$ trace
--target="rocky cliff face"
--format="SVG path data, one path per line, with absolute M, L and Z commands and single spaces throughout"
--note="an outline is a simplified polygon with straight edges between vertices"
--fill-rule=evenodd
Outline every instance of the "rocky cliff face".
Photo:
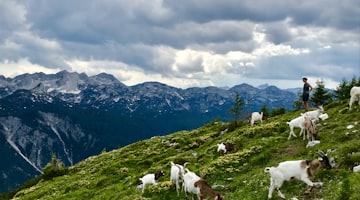
M 297 97 L 294 93 L 281 90 L 273 86 L 260 89 L 246 84 L 242 84 L 228 89 L 213 87 L 180 89 L 156 82 L 148 82 L 133 86 L 126 86 L 111 75 L 103 73 L 93 76 L 63 71 L 56 74 L 49 75 L 41 73 L 20 75 L 14 78 L 6 78 L 0 75 L 0 142 L 4 145 L 0 146 L 1 155 L 5 155 L 0 165 L 0 171 L 1 175 L 0 192 L 7 191 L 42 172 L 42 168 L 50 161 L 52 155 L 56 155 L 67 165 L 71 165 L 91 155 L 97 154 L 105 149 L 110 150 L 130 143 L 157 135 L 162 135 L 185 129 L 193 129 L 220 117 L 224 122 L 233 119 L 228 110 L 234 105 L 234 98 L 237 92 L 245 102 L 243 116 L 247 116 L 250 112 L 259 110 L 262 105 L 266 105 L 269 109 L 281 107 L 291 110 L 292 104 Z

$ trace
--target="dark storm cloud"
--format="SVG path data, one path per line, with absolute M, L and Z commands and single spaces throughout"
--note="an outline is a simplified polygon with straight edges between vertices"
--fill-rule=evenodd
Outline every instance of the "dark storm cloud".
M 144 74 L 160 74 L 165 77 L 187 77 L 196 72 L 198 77 L 218 73 L 217 68 L 223 68 L 222 74 L 233 73 L 252 78 L 277 79 L 297 78 L 300 74 L 325 75 L 339 81 L 354 74 L 360 62 L 359 47 L 360 17 L 360 0 L 306 0 L 302 1 L 276 0 L 255 1 L 251 0 L 228 0 L 224 1 L 212 0 L 180 1 L 158 0 L 149 1 L 109 0 L 74 1 L 70 0 L 57 1 L 41 0 L 34 1 L 30 0 L 23 1 L 15 0 L 0 2 L 0 62 L 5 60 L 16 61 L 26 57 L 31 63 L 47 68 L 72 69 L 69 62 L 80 60 L 91 62 L 93 60 L 118 62 L 122 65 L 135 66 L 142 69 Z M 191 51 L 190 55 L 183 57 L 179 52 Z M 331 71 L 321 70 L 321 67 L 328 67 Z M 232 52 L 241 52 L 236 57 Z M 245 64 L 251 66 L 244 69 Z M 343 71 L 338 71 L 343 66 Z

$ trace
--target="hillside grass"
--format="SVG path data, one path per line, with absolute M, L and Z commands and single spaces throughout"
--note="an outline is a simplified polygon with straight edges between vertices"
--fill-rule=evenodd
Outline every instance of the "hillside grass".
M 335 102 L 325 106 L 325 112 L 329 115 L 329 119 L 319 122 L 318 126 L 319 138 L 322 143 L 310 148 L 305 148 L 307 141 L 299 137 L 288 140 L 289 128 L 286 122 L 300 115 L 301 111 L 292 112 L 271 118 L 262 124 L 256 124 L 253 128 L 248 124 L 241 125 L 233 131 L 220 135 L 229 125 L 220 121 L 216 121 L 191 131 L 181 131 L 165 136 L 160 136 L 131 144 L 122 148 L 91 157 L 73 166 L 69 167 L 66 174 L 47 180 L 40 180 L 37 184 L 19 191 L 14 195 L 13 199 L 25 200 L 42 199 L 56 200 L 73 199 L 97 199 L 101 200 L 112 199 L 132 200 L 141 199 L 163 200 L 167 199 L 186 199 L 183 191 L 178 197 L 174 186 L 169 182 L 170 162 L 181 163 L 187 161 L 191 163 L 187 167 L 202 177 L 227 199 L 242 200 L 267 199 L 268 188 L 270 183 L 268 174 L 264 172 L 264 168 L 286 160 L 309 159 L 316 158 L 318 149 L 328 153 L 328 157 L 335 157 L 336 167 L 330 170 L 320 170 L 314 178 L 314 181 L 321 181 L 325 184 L 320 188 L 315 188 L 309 196 L 304 194 L 307 187 L 303 182 L 294 180 L 284 184 L 281 190 L 288 199 L 294 197 L 298 199 L 345 199 L 356 200 L 360 199 L 360 173 L 353 173 L 352 168 L 360 163 L 360 105 L 351 111 L 346 110 L 347 102 L 341 102 Z M 159 170 L 164 170 L 166 175 L 160 178 L 159 184 L 148 186 L 143 193 L 135 187 L 140 183 L 139 178 L 148 173 L 153 173 Z M 229 142 L 234 144 L 239 148 L 235 152 L 224 154 L 216 152 L 217 144 L 222 142 Z M 273 199 L 280 199 L 274 190 Z M 347 125 L 354 125 L 353 129 L 347 129 Z M 295 129 L 297 136 L 300 129 Z

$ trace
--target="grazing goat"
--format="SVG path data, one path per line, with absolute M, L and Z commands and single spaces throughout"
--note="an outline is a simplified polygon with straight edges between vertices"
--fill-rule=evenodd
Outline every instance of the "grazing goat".
M 223 151 L 224 153 L 229 152 L 236 151 L 236 147 L 232 144 L 228 143 L 221 142 L 223 143 L 217 144 L 217 148 L 218 146 L 217 152 Z
M 176 184 L 176 190 L 178 195 L 179 195 L 179 191 L 180 187 L 179 182 L 182 182 L 183 185 L 183 177 L 185 172 L 185 168 L 188 163 L 189 162 L 184 163 L 184 165 L 176 164 L 172 162 L 171 163 L 171 169 L 170 176 L 170 180 L 173 184 L 174 181 Z
M 301 129 L 300 133 L 300 137 L 302 135 L 305 129 L 304 123 L 305 119 L 304 116 L 300 116 L 294 119 L 289 122 L 285 122 L 289 125 L 290 129 L 290 132 L 288 138 L 289 141 L 291 137 L 292 136 L 297 137 L 294 132 L 294 128 L 297 127 Z
M 304 115 L 304 125 L 306 132 L 305 130 L 303 139 L 305 139 L 305 136 L 307 132 L 307 139 L 310 141 L 312 141 L 316 139 L 317 135 L 316 126 L 315 122 L 314 122 L 306 115 Z
M 163 176 L 164 176 L 164 174 L 163 170 L 160 171 L 154 174 L 147 174 L 145 175 L 141 178 L 138 179 L 142 182 L 142 192 L 144 192 L 144 190 L 146 186 L 146 185 L 151 184 L 156 184 L 160 177 Z
M 350 91 L 350 94 L 351 98 L 350 96 L 349 106 L 349 110 L 353 109 L 352 108 L 352 106 L 357 100 L 359 105 L 360 105 L 360 87 L 353 86 Z
M 266 167 L 264 172 L 269 173 L 271 177 L 270 180 L 270 185 L 268 195 L 268 199 L 272 198 L 273 189 L 277 189 L 278 194 L 282 199 L 286 197 L 281 193 L 280 189 L 284 181 L 288 181 L 295 178 L 302 181 L 308 185 L 309 187 L 305 193 L 307 194 L 310 193 L 314 186 L 321 186 L 324 184 L 321 182 L 312 182 L 310 179 L 315 175 L 316 171 L 322 168 L 331 169 L 332 167 L 326 154 L 321 151 L 320 153 L 319 151 L 320 157 L 311 161 L 305 160 L 286 161 L 280 163 L 275 167 Z
M 249 120 L 252 127 L 256 121 L 260 121 L 262 124 L 262 120 L 266 119 L 264 117 L 266 116 L 262 113 L 264 112 L 253 112 L 249 118 Z
M 183 177 L 184 177 L 184 189 L 186 194 L 189 193 L 190 193 L 194 194 L 199 195 L 200 191 L 200 189 L 199 187 L 195 187 L 195 182 L 199 181 L 201 178 L 193 172 L 192 173 L 189 169 L 185 168 L 185 172 L 186 172 Z
M 200 191 L 197 196 L 198 196 L 198 200 L 202 200 L 204 199 L 202 198 L 209 197 L 214 200 L 221 200 L 223 199 L 220 195 L 211 188 L 204 179 L 201 179 L 194 183 L 194 186 L 200 189 Z

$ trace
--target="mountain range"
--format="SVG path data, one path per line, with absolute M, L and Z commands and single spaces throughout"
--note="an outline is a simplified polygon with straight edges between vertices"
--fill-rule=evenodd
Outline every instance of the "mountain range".
M 147 82 L 132 86 L 127 86 L 119 81 L 112 75 L 104 73 L 93 76 L 89 76 L 83 73 L 62 71 L 55 74 L 36 73 L 32 74 L 23 74 L 10 79 L 0 75 L 0 140 L 2 144 L 0 148 L 1 155 L 5 155 L 0 165 L 1 180 L 0 187 L 0 192 L 6 192 L 41 173 L 43 168 L 51 159 L 53 155 L 60 159 L 67 165 L 72 165 L 90 156 L 105 150 L 111 150 L 144 139 L 159 135 L 165 135 L 176 131 L 193 129 L 216 119 L 229 122 L 233 117 L 229 111 L 233 104 L 237 93 L 244 102 L 243 118 L 265 105 L 270 109 L 282 107 L 288 110 L 292 109 L 293 102 L 299 97 L 293 92 L 282 90 L 274 86 L 268 86 L 259 88 L 246 84 L 242 84 L 226 89 L 215 87 L 194 88 L 181 89 L 157 82 Z

